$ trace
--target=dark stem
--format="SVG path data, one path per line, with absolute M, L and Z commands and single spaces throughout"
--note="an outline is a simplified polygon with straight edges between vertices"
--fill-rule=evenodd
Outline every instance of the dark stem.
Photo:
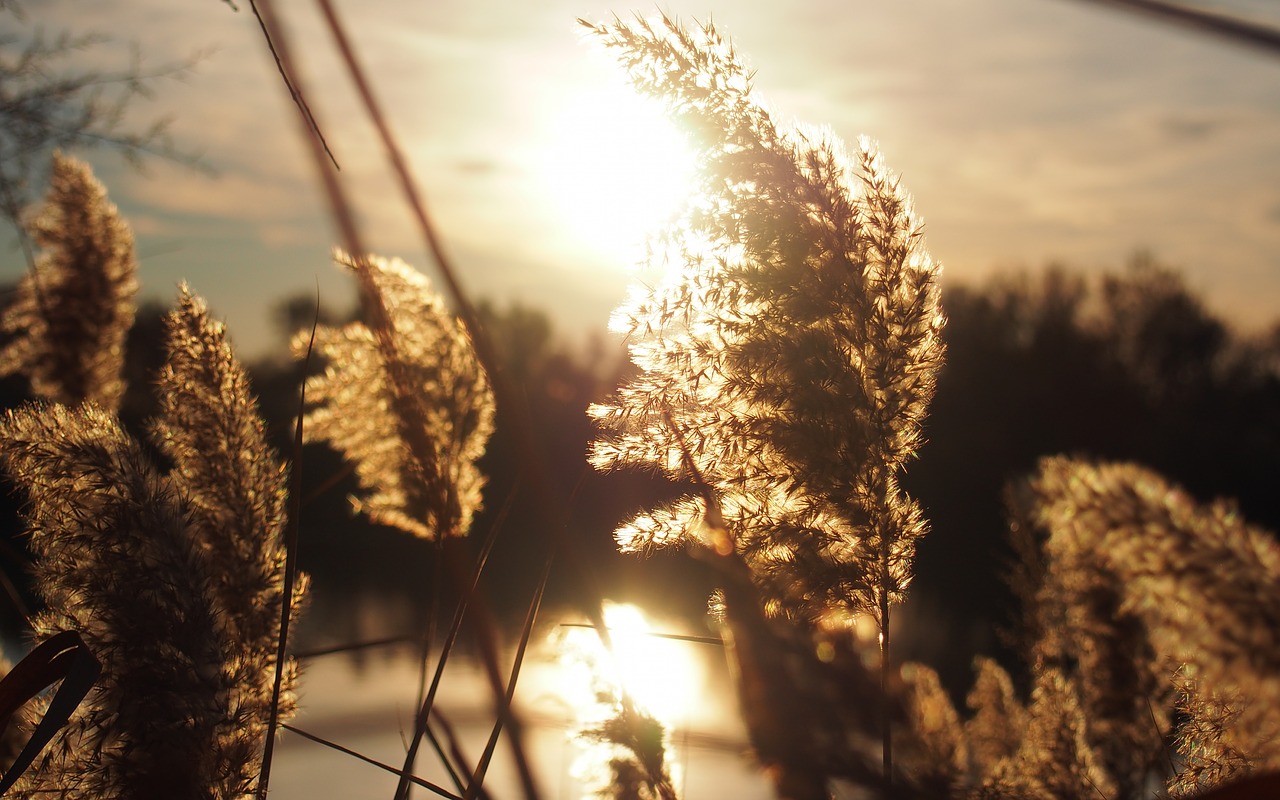
M 285 555 L 279 626 L 270 709 L 263 754 L 256 793 L 258 800 L 265 800 L 267 796 L 277 728 L 280 723 L 280 701 L 283 685 L 290 624 L 293 612 L 293 598 L 298 574 L 297 555 L 301 508 L 302 465 L 301 452 L 304 439 L 304 411 L 306 407 L 306 381 L 318 326 L 319 305 L 317 297 L 316 314 L 313 318 L 310 336 L 300 374 L 302 378 L 299 389 L 298 414 L 295 426 L 288 491 L 289 509 L 283 534 Z
M 495 721 L 481 758 L 473 772 L 474 778 L 464 795 L 464 800 L 470 800 L 483 796 L 483 783 L 499 738 L 506 722 L 515 720 L 510 714 L 510 710 L 523 662 L 554 562 L 554 551 L 547 556 L 540 579 L 530 604 L 515 655 L 514 661 L 508 681 L 504 704 L 495 716 Z M 517 749 L 516 756 L 520 757 L 521 753 Z
M 887 592 L 883 592 L 880 599 L 881 629 L 880 633 L 881 679 L 881 696 L 880 701 L 881 711 L 883 776 L 886 786 L 891 786 L 893 777 L 892 762 L 892 742 L 889 676 L 890 668 L 890 606 Z
M 1095 4 L 1116 7 L 1158 17 L 1194 30 L 1220 36 L 1234 43 L 1256 46 L 1275 54 L 1280 53 L 1280 31 L 1269 25 L 1259 24 L 1231 14 L 1219 13 L 1205 9 L 1190 8 L 1187 4 L 1177 4 L 1163 0 L 1092 0 Z
M 428 733 L 428 725 L 436 695 L 442 680 L 444 669 L 459 635 L 468 603 L 478 590 L 479 580 L 494 546 L 498 533 L 503 527 L 514 502 L 519 485 L 518 481 L 510 490 L 484 541 L 472 572 L 471 581 L 460 595 L 453 620 L 447 634 L 429 687 L 419 702 L 420 711 L 417 718 L 414 737 L 407 752 L 403 771 L 410 774 L 422 737 Z M 396 800 L 406 797 L 409 783 L 403 780 L 397 789 Z M 446 553 L 440 552 L 438 556 L 440 564 L 445 563 Z M 441 760 L 448 763 L 441 752 Z M 458 765 L 465 769 L 465 761 Z
M 430 666 L 431 651 L 436 633 L 436 623 L 437 611 L 441 604 L 441 590 L 443 583 L 444 558 L 441 550 L 445 541 L 443 537 L 438 537 L 435 543 L 436 552 L 433 561 L 434 572 L 429 593 L 425 635 L 420 642 L 419 663 L 418 690 L 415 706 L 422 709 L 427 693 L 431 671 Z M 404 773 L 411 774 L 414 770 L 418 747 L 425 729 L 425 722 L 420 716 L 415 727 L 415 737 L 405 759 Z M 408 798 L 411 794 L 410 785 L 403 776 L 397 790 L 396 798 Z
M 283 57 L 277 48 L 270 26 L 255 2 L 250 0 L 250 6 L 258 22 L 269 50 L 275 62 L 279 74 L 294 103 L 301 113 L 307 126 L 319 142 L 335 169 L 340 169 L 338 163 L 322 133 L 300 89 L 291 77 Z
M 281 723 L 280 728 L 291 732 L 316 743 L 330 748 L 390 773 L 399 775 L 401 771 L 394 767 L 374 759 L 359 752 L 293 726 L 286 723 Z M 459 796 L 416 776 L 410 776 L 409 780 L 416 785 L 423 787 L 439 796 L 456 800 L 461 800 Z

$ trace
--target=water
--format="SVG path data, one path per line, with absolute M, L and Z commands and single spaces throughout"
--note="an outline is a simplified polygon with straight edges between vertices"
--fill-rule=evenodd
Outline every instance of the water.
M 344 656 L 325 657 L 307 665 L 301 684 L 301 712 L 292 725 L 388 764 L 401 765 L 413 722 L 417 682 L 417 662 L 408 649 L 358 662 Z M 727 674 L 717 662 L 719 651 L 697 654 L 697 662 L 705 665 L 696 698 L 672 730 L 668 756 L 681 797 L 688 799 L 730 797 L 762 800 L 774 796 L 762 776 L 751 769 L 745 756 L 745 738 L 730 709 Z M 590 761 L 575 735 L 577 710 L 565 696 L 564 671 L 549 652 L 539 652 L 523 671 L 515 702 L 527 727 L 525 748 L 542 797 L 557 800 L 591 797 L 591 785 L 581 774 Z M 276 800 L 311 800 L 315 798 L 392 798 L 397 782 L 396 776 L 287 731 L 281 735 L 271 775 L 271 796 Z M 459 661 L 447 670 L 438 706 L 455 730 L 468 761 L 474 761 L 482 751 L 494 718 L 490 693 L 476 664 Z M 485 783 L 494 798 L 521 797 L 508 741 L 503 738 Z M 424 745 L 415 774 L 457 792 L 434 752 Z M 426 789 L 415 789 L 415 798 L 432 796 Z

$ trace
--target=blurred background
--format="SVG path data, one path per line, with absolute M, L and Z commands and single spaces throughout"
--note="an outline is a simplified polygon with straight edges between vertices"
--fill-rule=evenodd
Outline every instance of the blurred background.
M 1017 671 L 1018 604 L 1005 579 L 1016 563 L 1004 493 L 1044 455 L 1059 453 L 1142 461 L 1202 498 L 1233 497 L 1248 519 L 1276 531 L 1280 522 L 1280 52 L 1095 3 L 1066 0 L 928 0 L 710 4 L 700 1 L 663 9 L 690 24 L 712 19 L 758 70 L 756 85 L 779 119 L 824 124 L 845 139 L 871 135 L 915 198 L 932 255 L 943 264 L 948 352 L 921 453 L 904 480 L 931 520 L 898 634 L 898 658 L 931 663 L 957 698 L 968 688 L 974 654 L 994 655 Z M 582 38 L 576 17 L 596 21 L 634 10 L 593 0 L 528 3 L 476 0 L 408 4 L 373 0 L 338 6 L 407 153 L 448 251 L 495 337 L 510 376 L 525 389 L 553 483 L 571 502 L 570 538 L 614 601 L 637 604 L 664 631 L 704 635 L 712 577 L 682 553 L 641 560 L 616 555 L 610 533 L 623 517 L 676 489 L 646 475 L 595 475 L 582 458 L 593 432 L 584 411 L 626 372 L 623 344 L 605 325 L 632 282 L 645 280 L 643 237 L 677 207 L 687 159 L 679 131 L 628 91 L 610 61 Z M 139 427 L 154 408 L 148 385 L 160 361 L 160 317 L 181 279 L 207 298 L 247 362 L 281 450 L 288 451 L 299 377 L 287 354 L 287 337 L 311 322 L 318 294 L 323 322 L 355 318 L 354 286 L 328 260 L 335 236 L 282 83 L 250 9 L 219 2 L 33 0 L 0 5 L 5 64 L 36 40 L 54 46 L 62 32 L 101 35 L 63 53 L 58 69 L 151 76 L 120 118 L 132 130 L 168 120 L 135 167 L 112 146 L 81 150 L 136 231 L 146 305 L 130 341 L 127 422 Z M 311 648 L 420 632 L 434 587 L 432 546 L 353 518 L 345 498 L 355 485 L 333 452 L 307 447 L 300 555 L 315 587 L 301 640 Z M 280 4 L 314 112 L 355 201 L 371 248 L 433 273 L 322 25 L 308 4 Z M 501 416 L 486 459 L 488 509 L 474 529 L 486 533 L 504 503 L 512 506 L 486 574 L 484 594 L 505 624 L 522 620 L 549 538 L 517 481 L 517 451 Z M 378 650 L 345 656 L 344 666 L 316 667 L 316 675 L 366 689 L 405 664 Z M 538 634 L 544 641 L 575 616 L 581 583 L 557 565 Z M 1274 2 L 1196 2 L 1195 7 L 1280 30 Z M 21 529 L 11 508 L 4 517 L 5 573 L 23 591 Z M 0 254 L 0 284 L 14 285 L 26 266 L 10 227 Z M 714 726 L 705 754 L 733 752 L 735 731 Z M 706 694 L 723 698 L 723 665 L 712 656 Z M 2 383 L 6 407 L 26 398 L 20 380 Z M 26 197 L 42 194 L 41 175 L 31 174 Z M 17 611 L 0 612 L 19 631 Z
M 712 19 L 757 70 L 756 87 L 781 120 L 826 125 L 845 140 L 870 135 L 913 194 L 948 282 L 973 282 L 993 272 L 1064 262 L 1090 272 L 1120 265 L 1139 248 L 1178 268 L 1212 309 L 1254 329 L 1268 324 L 1280 285 L 1280 61 L 1273 54 L 1150 17 L 1078 0 L 930 0 L 719 4 L 698 0 L 662 8 L 688 24 Z M 657 10 L 602 0 L 371 2 L 337 5 L 469 290 L 503 304 L 514 300 L 548 313 L 566 338 L 597 334 L 625 292 L 639 239 L 679 197 L 665 174 L 682 167 L 657 116 L 630 97 L 609 58 L 583 39 L 576 17 L 594 21 Z M 137 171 L 105 148 L 85 153 L 138 233 L 146 291 L 168 302 L 178 279 L 187 279 L 224 316 L 245 354 L 279 353 L 269 310 L 279 297 L 319 291 L 326 304 L 343 308 L 352 289 L 328 260 L 335 239 L 284 89 L 251 11 L 214 0 L 176 5 L 159 0 L 21 0 L 1 18 L 12 55 L 30 35 L 99 34 L 106 40 L 73 51 L 61 66 L 112 72 L 138 64 L 144 74 L 183 71 L 147 82 L 149 93 L 125 109 L 134 129 L 166 119 L 173 146 L 208 171 L 151 158 Z M 311 3 L 290 3 L 282 8 L 314 112 L 356 199 L 370 247 L 432 271 L 323 25 Z M 1268 0 L 1197 3 L 1280 28 L 1280 9 Z M 6 258 L 0 276 L 20 274 L 21 260 Z

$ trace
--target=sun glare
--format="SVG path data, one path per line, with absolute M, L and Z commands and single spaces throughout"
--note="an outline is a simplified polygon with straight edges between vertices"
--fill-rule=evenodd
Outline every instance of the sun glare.
M 646 238 L 674 214 L 691 191 L 697 160 L 685 134 L 668 118 L 659 102 L 639 95 L 620 77 L 568 98 L 556 119 L 541 167 L 543 184 L 549 199 L 582 243 L 598 256 L 629 267 L 639 261 Z
M 694 697 L 695 679 L 699 676 L 698 665 L 688 657 L 689 645 L 655 636 L 640 609 L 632 605 L 613 605 L 605 608 L 605 621 L 613 639 L 614 657 L 621 682 L 637 702 L 667 724 L 674 724 L 685 716 Z
M 563 682 L 560 688 L 563 699 L 571 705 L 584 710 L 597 703 L 597 694 L 601 685 L 623 688 L 636 703 L 665 725 L 672 728 L 689 723 L 692 705 L 700 694 L 704 676 L 703 664 L 691 652 L 689 643 L 662 637 L 652 630 L 642 611 L 634 605 L 605 603 L 604 617 L 613 645 L 612 655 L 606 652 L 595 631 L 586 627 L 563 628 L 559 648 Z

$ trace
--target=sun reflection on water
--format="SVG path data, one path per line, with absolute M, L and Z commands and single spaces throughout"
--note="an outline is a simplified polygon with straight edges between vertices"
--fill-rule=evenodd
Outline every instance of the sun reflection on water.
M 615 695 L 624 689 L 634 702 L 670 729 L 688 723 L 694 712 L 693 706 L 702 692 L 706 677 L 703 661 L 693 654 L 689 643 L 666 638 L 653 630 L 641 609 L 632 604 L 605 603 L 604 616 L 613 647 L 612 652 L 605 648 L 595 630 L 589 627 L 565 627 L 558 631 L 555 644 L 559 654 L 556 692 L 570 707 L 582 712 L 600 704 L 602 696 Z

